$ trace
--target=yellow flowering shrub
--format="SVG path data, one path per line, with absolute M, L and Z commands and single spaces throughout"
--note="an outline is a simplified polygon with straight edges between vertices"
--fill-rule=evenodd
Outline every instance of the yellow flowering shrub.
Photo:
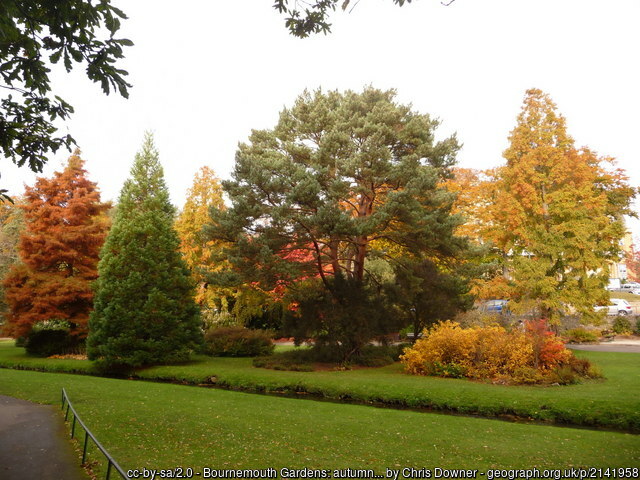
M 530 325 L 523 331 L 519 330 L 508 331 L 500 326 L 494 326 L 463 328 L 456 322 L 444 321 L 423 332 L 423 336 L 400 357 L 407 373 L 418 375 L 431 375 L 503 380 L 513 383 L 537 383 L 551 377 L 550 373 L 559 367 L 571 364 L 572 354 L 558 337 L 549 332 L 540 322 Z

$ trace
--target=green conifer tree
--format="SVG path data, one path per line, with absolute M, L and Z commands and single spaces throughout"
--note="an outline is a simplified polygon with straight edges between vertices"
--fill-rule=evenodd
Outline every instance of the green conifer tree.
M 278 123 L 273 130 L 254 130 L 246 144 L 240 144 L 231 181 L 222 182 L 231 204 L 229 209 L 211 209 L 212 223 L 204 230 L 213 239 L 224 242 L 229 269 L 211 276 L 211 282 L 226 286 L 235 284 L 274 293 L 288 290 L 297 306 L 291 328 L 298 339 L 314 337 L 316 347 L 328 346 L 339 351 L 344 362 L 358 355 L 371 338 L 396 330 L 396 319 L 384 311 L 385 305 L 372 271 L 371 261 L 380 260 L 397 263 L 399 257 L 426 258 L 443 263 L 459 257 L 467 242 L 453 233 L 462 219 L 450 214 L 454 196 L 441 185 L 449 176 L 459 147 L 455 136 L 435 141 L 435 130 L 440 122 L 395 101 L 395 90 L 382 91 L 368 86 L 362 93 L 331 91 L 304 92 L 292 107 L 281 112 Z
M 94 310 L 90 319 L 90 332 L 88 340 L 89 359 L 98 360 L 109 370 L 185 360 L 202 341 L 199 312 L 194 299 L 194 285 L 179 252 L 179 238 L 173 228 L 175 209 L 170 203 L 168 191 L 152 136 L 147 134 L 141 151 L 136 155 L 130 178 L 125 184 L 121 192 L 114 223 L 103 248 L 99 265 Z

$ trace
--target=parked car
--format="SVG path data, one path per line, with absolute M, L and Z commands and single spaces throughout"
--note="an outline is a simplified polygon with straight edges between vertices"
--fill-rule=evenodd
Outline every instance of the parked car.
M 608 305 L 593 307 L 597 311 L 606 311 L 608 315 L 629 315 L 633 313 L 631 305 L 624 299 L 620 299 L 612 298 Z
M 634 290 L 636 291 L 640 291 L 640 283 L 636 282 L 629 282 L 622 284 L 619 291 L 635 293 Z
M 496 313 L 501 314 L 505 314 L 509 313 L 508 306 L 508 300 L 503 300 L 497 299 L 499 300 L 491 300 L 487 301 L 482 305 L 482 309 L 486 312 Z

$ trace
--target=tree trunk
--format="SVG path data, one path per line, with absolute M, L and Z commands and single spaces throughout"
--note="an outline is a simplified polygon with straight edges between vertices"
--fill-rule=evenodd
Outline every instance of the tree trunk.
M 368 243 L 369 241 L 367 235 L 355 236 L 355 247 L 356 249 L 354 261 L 355 266 L 354 271 L 355 280 L 362 281 L 364 276 L 364 264 L 366 256 Z M 360 196 L 358 207 L 358 218 L 362 218 L 370 216 L 372 212 L 373 201 L 366 195 L 362 194 Z

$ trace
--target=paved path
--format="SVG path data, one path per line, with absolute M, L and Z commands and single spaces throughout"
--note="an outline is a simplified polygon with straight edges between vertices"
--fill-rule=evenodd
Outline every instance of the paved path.
M 26 401 L 0 395 L 0 480 L 87 480 L 87 476 L 79 465 L 80 461 L 69 441 L 62 417 L 55 407 L 36 404 Z
M 568 345 L 569 348 L 579 350 L 581 350 L 611 352 L 636 353 L 640 353 L 640 340 L 616 340 L 609 342 L 605 342 L 598 344 L 582 344 Z

